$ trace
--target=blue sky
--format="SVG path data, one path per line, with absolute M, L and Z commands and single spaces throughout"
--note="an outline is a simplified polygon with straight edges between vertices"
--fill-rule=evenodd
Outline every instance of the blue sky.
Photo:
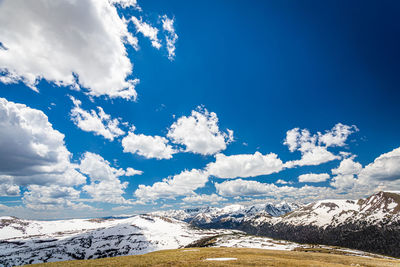
M 400 190 L 399 97 L 400 28 L 397 16 L 400 5 L 392 1 L 323 1 L 298 2 L 294 1 L 203 1 L 194 3 L 189 1 L 83 1 L 79 4 L 69 1 L 46 6 L 45 0 L 27 6 L 21 1 L 0 0 L 0 41 L 3 47 L 0 51 L 0 97 L 4 99 L 2 103 L 0 140 L 3 162 L 0 166 L 0 175 L 3 185 L 0 191 L 1 214 L 40 219 L 101 216 L 201 205 L 253 204 L 267 202 L 294 201 L 307 202 L 322 198 L 359 198 L 378 190 Z M 31 113 L 50 123 L 46 127 L 31 118 Z M 144 173 L 128 174 L 127 167 Z M 19 17 L 10 17 L 10 11 L 20 13 Z M 50 13 L 58 14 L 60 19 L 55 19 Z M 98 106 L 104 111 L 103 121 Z

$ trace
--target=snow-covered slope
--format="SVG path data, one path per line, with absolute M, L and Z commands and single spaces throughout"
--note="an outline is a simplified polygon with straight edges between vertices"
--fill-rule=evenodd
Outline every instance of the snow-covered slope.
M 186 246 L 198 239 L 219 234 L 224 234 L 233 232 L 226 230 L 206 230 L 195 229 L 186 223 L 172 219 L 158 216 L 141 215 L 125 219 L 111 220 L 94 219 L 90 220 L 39 221 L 22 220 L 11 217 L 0 217 L 0 265 L 7 266 L 53 261 L 96 258 L 123 255 L 135 255 L 163 249 L 172 249 Z
M 272 218 L 269 216 L 259 216 L 256 218 L 247 217 L 246 220 L 252 220 L 254 224 L 260 224 L 266 222 L 275 224 L 282 223 L 298 226 L 303 226 L 310 225 L 324 228 L 329 227 L 336 227 L 345 224 L 354 224 L 375 225 L 381 223 L 388 225 L 395 223 L 400 222 L 400 194 L 392 192 L 379 192 L 365 199 L 355 200 L 326 200 L 318 201 L 302 207 L 292 212 L 277 218 Z
M 241 219 L 258 214 L 280 215 L 289 211 L 293 208 L 284 202 L 277 207 L 270 204 L 247 207 L 240 205 L 230 205 L 223 208 L 216 208 L 210 207 L 160 212 L 120 219 L 84 219 L 49 221 L 42 221 L 24 220 L 12 217 L 0 217 L 0 265 L 20 265 L 30 263 L 76 259 L 84 259 L 123 255 L 141 254 L 162 249 L 171 249 L 183 247 L 205 237 L 230 233 L 230 230 L 201 230 L 190 225 L 200 225 L 204 223 L 210 223 L 224 219 Z
M 75 234 L 75 233 L 96 229 L 100 227 L 109 227 L 114 226 L 121 223 L 121 220 L 91 219 L 79 219 L 67 220 L 47 221 L 43 221 L 25 220 L 12 217 L 5 216 L 0 218 L 0 239 L 5 239 L 12 238 L 36 236 L 49 235 L 47 236 L 57 235 L 57 233 L 62 233 L 63 236 L 67 233 Z
M 230 228 L 243 230 L 248 233 L 261 235 L 303 243 L 327 244 L 348 247 L 398 257 L 400 257 L 400 194 L 395 192 L 379 192 L 365 199 L 355 200 L 330 200 L 318 201 L 305 206 L 279 217 L 274 217 L 266 215 L 260 215 L 247 217 L 235 224 Z M 220 225 L 229 225 L 226 221 Z
M 0 266 L 9 266 L 80 259 L 89 259 L 127 255 L 136 255 L 158 250 L 182 248 L 196 246 L 229 247 L 254 248 L 281 250 L 292 250 L 302 248 L 310 248 L 310 245 L 304 245 L 292 242 L 248 235 L 240 231 L 228 230 L 203 230 L 195 228 L 184 222 L 169 218 L 152 215 L 141 215 L 123 219 L 102 219 L 80 220 L 44 221 L 21 220 L 13 217 L 0 217 Z M 348 255 L 359 255 L 376 257 L 376 255 L 366 254 L 362 252 L 348 250 Z M 183 251 L 192 251 L 196 249 L 183 249 Z
M 250 206 L 235 205 L 231 205 L 221 208 L 209 207 L 180 210 L 174 210 L 154 212 L 155 215 L 171 217 L 200 227 L 229 228 L 234 228 L 242 223 L 252 224 L 254 226 L 258 226 L 267 223 L 275 225 L 284 224 L 295 226 L 312 226 L 324 228 L 329 227 L 337 227 L 341 225 L 350 224 L 376 225 L 381 223 L 387 225 L 400 222 L 400 192 L 379 192 L 365 199 L 355 200 L 343 200 L 337 199 L 317 201 L 303 206 L 293 203 L 289 204 L 284 202 L 278 205 L 267 204 Z
M 229 206 L 222 208 L 208 208 L 193 210 L 191 212 L 181 211 L 162 213 L 161 214 L 173 216 L 178 213 L 186 221 L 194 225 L 204 228 L 238 229 L 250 234 L 259 235 L 303 243 L 326 244 L 348 247 L 400 257 L 400 209 L 400 192 L 379 192 L 365 199 L 355 200 L 322 200 L 296 208 L 283 204 L 276 206 L 270 204 L 247 207 L 236 205 Z
M 330 200 L 318 201 L 289 212 L 294 208 L 284 203 L 275 207 L 269 204 L 247 207 L 239 205 L 232 205 L 222 208 L 213 208 L 209 207 L 187 210 L 162 212 L 117 219 L 84 219 L 53 221 L 43 221 L 23 220 L 12 217 L 0 217 L 0 266 L 7 266 L 76 259 L 86 259 L 125 255 L 141 254 L 156 250 L 182 248 L 191 245 L 206 243 L 211 246 L 243 247 L 290 250 L 307 246 L 294 242 L 336 245 L 396 256 L 400 256 L 400 194 L 395 192 L 380 192 L 365 199 L 357 200 Z M 202 229 L 194 227 L 184 221 L 198 225 L 231 228 L 226 230 Z M 268 236 L 264 237 L 251 236 L 231 229 L 238 229 L 251 234 Z M 293 241 L 278 241 L 267 237 Z M 167 215 L 181 219 L 179 220 L 163 215 Z

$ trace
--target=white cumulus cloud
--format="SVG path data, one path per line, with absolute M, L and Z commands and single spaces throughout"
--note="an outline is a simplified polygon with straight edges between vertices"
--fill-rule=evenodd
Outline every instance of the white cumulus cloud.
M 252 196 L 265 195 L 269 193 L 273 193 L 277 187 L 273 184 L 261 183 L 257 181 L 249 180 L 235 179 L 237 180 L 231 180 L 220 183 L 215 183 L 216 190 L 219 195 L 227 197 L 246 196 Z
M 279 179 L 275 182 L 278 184 L 282 184 L 283 185 L 292 183 L 281 179 Z
M 143 34 L 143 36 L 144 36 L 150 39 L 152 46 L 158 49 L 162 48 L 161 47 L 161 44 L 158 38 L 158 29 L 150 25 L 142 20 L 142 18 L 140 18 L 140 20 L 133 16 L 132 18 L 131 16 L 131 20 L 135 26 L 138 33 L 139 32 Z
M 326 147 L 339 146 L 339 147 L 344 146 L 346 141 L 351 134 L 358 131 L 358 128 L 354 125 L 350 126 L 339 123 L 338 122 L 332 129 L 327 131 L 323 134 L 318 132 L 318 141 L 320 144 L 324 144 Z
M 227 201 L 227 199 L 217 195 L 217 194 L 214 193 L 210 195 L 204 194 L 196 194 L 189 196 L 186 197 L 182 199 L 183 202 L 192 203 L 206 203 L 217 204 L 220 202 Z
M 125 176 L 143 175 L 141 174 L 143 174 L 143 171 L 134 169 L 130 167 L 128 167 L 125 172 Z
M 266 175 L 278 172 L 283 169 L 283 165 L 282 161 L 278 158 L 276 154 L 272 153 L 263 155 L 259 152 L 255 152 L 254 154 L 241 154 L 237 155 L 227 156 L 223 154 L 217 154 L 215 162 L 209 163 L 206 168 L 209 174 L 215 176 L 219 178 L 256 177 L 254 176 Z
M 359 163 L 354 161 L 354 156 L 342 160 L 339 166 L 331 171 L 334 176 L 331 182 L 331 185 L 341 192 L 352 192 L 362 196 L 368 195 L 375 191 L 388 190 L 400 190 L 400 148 L 396 148 L 396 149 L 378 156 L 374 161 L 364 167 Z
M 117 4 L 124 8 L 126 8 L 133 7 L 139 10 L 141 10 L 140 6 L 138 5 L 136 0 L 109 0 L 109 2 L 113 4 Z
M 160 182 L 157 182 L 150 186 L 143 185 L 139 185 L 138 189 L 134 193 L 137 198 L 144 201 L 155 200 L 162 198 L 169 198 L 173 199 L 178 196 L 190 195 L 194 194 L 194 190 L 205 186 L 205 185 L 208 180 L 208 174 L 201 170 L 193 169 L 190 171 L 186 170 L 178 174 L 168 178 L 164 179 Z
M 5 0 L 0 2 L 0 41 L 6 49 L 0 49 L 0 59 L 1 81 L 7 83 L 23 82 L 32 89 L 37 90 L 36 85 L 41 78 L 45 79 L 59 85 L 70 86 L 76 89 L 84 87 L 90 96 L 107 96 L 111 98 L 120 97 L 126 99 L 136 99 L 135 87 L 139 80 L 129 78 L 132 72 L 133 65 L 127 55 L 125 43 L 137 48 L 138 40 L 128 31 L 127 21 L 119 16 L 113 3 L 117 3 L 126 8 L 135 5 L 134 1 L 82 0 L 67 0 L 63 1 L 41 0 L 32 1 L 14 0 Z
M 36 185 L 28 185 L 28 191 L 24 192 L 23 201 L 25 203 L 26 207 L 35 210 L 45 210 L 70 209 L 90 209 L 93 208 L 79 201 L 80 192 L 72 187 L 67 187 L 55 185 L 44 186 Z
M 322 173 L 318 174 L 314 173 L 310 173 L 306 174 L 303 174 L 298 177 L 299 182 L 322 182 L 328 180 L 330 177 L 330 175 L 326 173 Z
M 318 187 L 306 185 L 302 187 L 284 186 L 276 186 L 275 184 L 263 183 L 257 181 L 237 179 L 235 180 L 230 180 L 220 183 L 216 183 L 215 186 L 218 194 L 224 197 L 237 197 L 248 196 L 252 197 L 257 196 L 263 196 L 272 198 L 276 200 L 296 201 L 300 201 L 304 203 L 326 198 L 343 198 L 334 189 L 327 187 Z
M 167 135 L 174 143 L 185 146 L 185 151 L 205 155 L 212 155 L 226 149 L 227 144 L 233 141 L 233 131 L 228 129 L 226 133 L 219 130 L 218 123 L 218 118 L 215 112 L 208 112 L 208 110 L 204 108 L 198 107 L 198 109 L 192 111 L 191 116 L 182 116 L 175 122 L 171 126 Z
M 288 147 L 291 152 L 300 151 L 302 156 L 300 160 L 289 161 L 285 163 L 285 166 L 289 168 L 296 166 L 317 165 L 334 160 L 341 159 L 341 157 L 332 153 L 327 148 L 337 146 L 341 147 L 344 146 L 348 136 L 358 130 L 356 126 L 349 126 L 338 123 L 332 129 L 327 131 L 323 134 L 319 132 L 316 134 L 311 134 L 309 130 L 296 128 L 287 131 L 286 137 L 284 143 Z
M 121 196 L 126 192 L 124 191 L 127 187 L 129 182 L 121 182 L 119 179 L 120 176 L 126 176 L 127 172 L 130 176 L 132 173 L 132 169 L 123 170 L 122 168 L 117 169 L 110 166 L 110 163 L 99 155 L 91 152 L 86 152 L 83 156 L 80 165 L 80 171 L 90 177 L 90 184 L 83 186 L 83 190 L 87 192 L 92 197 L 94 201 L 101 202 L 105 202 L 119 204 L 132 203 Z
M 378 182 L 393 181 L 400 180 L 400 147 L 386 153 L 385 153 L 376 158 L 373 162 L 364 167 L 364 169 L 360 172 L 359 177 L 360 179 L 365 181 L 369 180 L 373 182 Z
M 141 134 L 136 134 L 132 131 L 134 131 L 134 127 L 122 140 L 123 151 L 127 153 L 137 154 L 146 158 L 166 159 L 170 159 L 177 151 L 173 149 L 171 145 L 168 144 L 168 140 L 166 138 L 159 136 L 152 136 Z
M 355 176 L 351 174 L 347 174 L 349 175 L 338 175 L 334 176 L 331 182 L 330 181 L 330 185 L 338 189 L 339 190 L 352 190 L 352 189 L 357 183 L 358 182 Z
M 177 42 L 178 36 L 175 31 L 174 25 L 174 18 L 171 19 L 164 15 L 161 17 L 163 28 L 163 29 L 166 33 L 166 42 L 168 54 L 168 59 L 173 60 L 175 56 L 175 49 L 176 51 L 175 43 Z
M 14 180 L 12 176 L 4 175 L 0 175 L 0 196 L 16 196 L 20 195 L 20 187 L 14 183 L 13 179 Z
M 316 146 L 302 152 L 302 156 L 300 160 L 289 161 L 285 163 L 285 167 L 290 168 L 294 166 L 307 166 L 318 165 L 334 160 L 336 160 L 340 159 L 340 156 L 335 155 L 327 150 L 325 147 Z
M 359 174 L 362 169 L 362 165 L 360 163 L 356 162 L 355 162 L 353 158 L 346 158 L 341 161 L 339 166 L 337 168 L 333 169 L 332 170 L 332 174 L 337 175 L 352 175 Z
M 30 108 L 25 105 L 8 101 L 0 97 L 0 175 L 10 176 L 12 180 L 11 184 L 22 186 L 30 184 L 36 184 L 40 185 L 51 184 L 66 185 L 68 186 L 81 184 L 85 182 L 85 178 L 76 170 L 77 166 L 69 161 L 72 155 L 67 149 L 64 143 L 64 135 L 58 131 L 54 129 L 48 118 L 42 111 Z
M 96 135 L 100 135 L 109 140 L 112 141 L 117 137 L 126 133 L 118 127 L 120 123 L 118 119 L 111 119 L 110 115 L 105 113 L 101 107 L 97 107 L 98 109 L 98 113 L 94 110 L 87 111 L 81 108 L 81 101 L 78 100 L 71 96 L 70 97 L 73 102 L 74 106 L 71 112 L 71 119 L 77 127 L 84 131 L 88 132 L 92 132 Z

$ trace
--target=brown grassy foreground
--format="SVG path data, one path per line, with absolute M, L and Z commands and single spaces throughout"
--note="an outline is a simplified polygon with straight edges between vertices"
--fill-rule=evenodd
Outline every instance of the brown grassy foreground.
M 46 267 L 59 266 L 65 267 L 70 266 L 151 266 L 247 266 L 270 266 L 283 267 L 319 266 L 323 267 L 350 266 L 400 266 L 400 260 L 383 259 L 341 255 L 329 253 L 322 253 L 298 251 L 283 251 L 256 249 L 239 248 L 185 248 L 187 249 L 166 250 L 154 252 L 142 255 L 128 256 L 90 260 L 69 261 L 63 262 L 40 264 L 33 266 L 44 266 Z M 205 261 L 206 258 L 220 258 L 218 257 L 234 258 L 238 259 L 234 261 L 225 261 L 220 262 L 212 261 Z

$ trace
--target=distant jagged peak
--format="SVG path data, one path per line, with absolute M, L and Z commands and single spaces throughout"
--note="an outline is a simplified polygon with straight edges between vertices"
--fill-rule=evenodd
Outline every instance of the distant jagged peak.
M 294 210 L 301 206 L 297 203 L 282 202 L 277 204 L 267 202 L 265 203 L 250 205 L 244 205 L 236 203 L 233 203 L 220 208 L 207 206 L 208 207 L 197 207 L 178 210 L 173 210 L 152 212 L 152 214 L 170 217 L 196 225 L 210 224 L 228 221 L 241 221 L 239 220 L 255 217 L 278 217 Z
M 357 200 L 345 199 L 331 199 L 319 200 L 306 205 L 299 205 L 295 203 L 282 202 L 278 204 L 266 203 L 247 206 L 233 204 L 220 208 L 212 207 L 193 209 L 189 212 L 186 210 L 177 210 L 173 212 L 163 212 L 168 216 L 194 224 L 206 224 L 224 222 L 230 221 L 235 222 L 239 222 L 243 220 L 250 221 L 278 223 L 279 222 L 298 225 L 313 225 L 321 227 L 326 227 L 353 222 L 357 223 L 357 220 L 363 220 L 369 223 L 386 222 L 392 222 L 397 221 L 400 217 L 400 192 L 394 192 L 380 191 L 364 199 Z

